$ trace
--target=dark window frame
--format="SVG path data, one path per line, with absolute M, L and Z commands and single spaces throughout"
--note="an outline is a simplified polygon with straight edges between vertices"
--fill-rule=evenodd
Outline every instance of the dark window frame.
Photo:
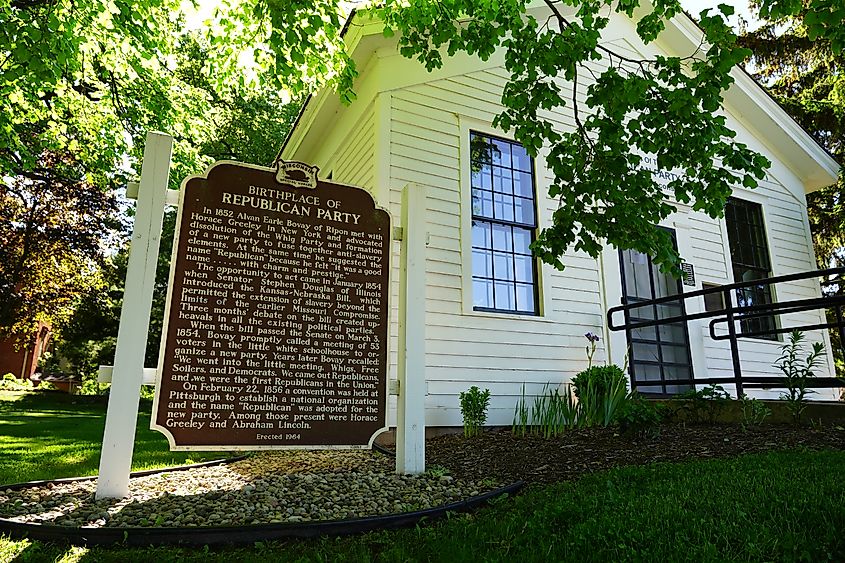
M 717 293 L 711 293 L 702 297 L 704 306 L 703 311 L 708 312 L 713 312 L 725 310 L 724 294 L 722 291 Z M 701 290 L 715 289 L 721 286 L 719 284 L 708 282 L 702 282 Z
M 772 277 L 772 264 L 765 219 L 762 204 L 735 197 L 729 197 L 725 209 L 725 219 L 733 280 L 737 283 Z M 735 289 L 735 298 L 739 307 L 757 304 L 768 304 L 776 302 L 776 296 L 771 285 L 762 285 Z M 769 315 L 740 321 L 740 333 L 756 332 L 764 330 L 775 330 L 779 328 L 777 315 Z M 753 338 L 770 341 L 781 341 L 781 336 L 777 334 L 766 336 L 757 336 Z
M 635 331 L 640 330 L 627 328 L 641 313 L 637 314 L 642 308 L 625 309 L 624 315 L 626 326 L 626 340 L 628 355 L 628 372 L 632 390 L 657 387 L 661 391 L 640 391 L 643 395 L 658 397 L 671 397 L 686 391 L 669 392 L 668 387 L 688 387 L 695 389 L 695 383 L 677 384 L 675 380 L 666 376 L 666 368 L 684 368 L 688 370 L 690 380 L 695 381 L 695 371 L 693 363 L 688 322 L 669 323 L 652 327 L 654 339 L 635 336 Z M 649 287 L 650 299 L 634 297 L 627 294 L 628 284 L 625 262 L 626 252 L 620 249 L 616 252 L 618 256 L 623 305 L 648 301 L 656 298 L 658 285 L 656 280 L 652 258 L 648 256 Z M 635 352 L 634 344 L 652 345 L 656 347 L 657 355 L 654 360 L 638 358 Z M 659 371 L 659 380 L 638 379 L 637 366 L 646 366 L 657 367 Z M 661 327 L 681 327 L 683 331 L 683 343 L 674 342 L 664 337 Z M 685 362 L 668 361 L 664 359 L 664 350 L 668 348 L 685 348 Z M 679 316 L 686 316 L 686 302 L 684 298 L 684 288 L 681 279 L 674 279 L 680 312 Z M 675 229 L 664 227 L 658 227 L 670 233 L 675 249 L 677 249 L 677 233 Z M 657 305 L 651 305 L 652 319 L 662 318 Z
M 469 162 L 470 170 L 471 240 L 471 287 L 474 311 L 530 316 L 540 316 L 539 283 L 539 270 L 537 266 L 537 260 L 529 249 L 527 254 L 517 251 L 517 237 L 513 230 L 518 229 L 529 234 L 529 244 L 536 240 L 538 221 L 536 167 L 533 159 L 529 154 L 530 171 L 515 167 L 512 159 L 509 166 L 493 162 L 492 152 L 488 162 L 474 158 L 473 142 L 477 138 L 485 139 L 489 144 L 495 141 L 524 149 L 521 144 L 509 139 L 476 130 L 469 130 L 470 154 Z M 517 195 L 514 188 L 511 192 L 497 190 L 495 186 L 496 169 L 509 172 L 512 184 L 515 185 L 514 178 L 520 173 L 530 173 L 530 198 L 523 194 Z M 475 305 L 475 287 L 477 281 L 483 281 L 486 285 L 492 283 L 492 307 Z M 514 308 L 498 307 L 496 301 L 496 283 L 510 285 Z M 502 199 L 513 197 L 513 220 L 496 217 L 496 195 Z M 512 279 L 504 277 L 496 278 L 495 255 L 509 255 L 511 261 Z M 490 252 L 489 275 L 478 275 L 475 269 L 475 251 Z M 480 186 L 474 186 L 473 181 L 477 165 L 488 166 L 490 170 L 490 189 Z M 534 310 L 519 309 L 518 289 L 522 287 L 530 287 Z M 477 223 L 488 224 L 489 236 L 488 246 L 482 247 L 474 245 Z M 476 213 L 475 199 L 476 193 L 483 193 L 490 194 L 491 212 L 487 216 L 483 211 Z M 534 221 L 529 223 L 516 220 L 518 199 L 528 203 Z M 495 249 L 496 228 L 506 228 L 509 233 L 509 249 Z M 517 263 L 518 257 L 530 261 L 530 281 L 519 281 Z M 500 201 L 503 210 L 505 204 Z

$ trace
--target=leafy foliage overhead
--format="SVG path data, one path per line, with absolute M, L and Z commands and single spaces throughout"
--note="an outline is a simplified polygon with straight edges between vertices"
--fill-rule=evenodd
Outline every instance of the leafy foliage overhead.
M 722 94 L 731 83 L 730 69 L 749 54 L 723 20 L 730 7 L 698 16 L 704 39 L 698 49 L 679 57 L 635 58 L 600 39 L 612 16 L 632 17 L 642 41 L 653 42 L 667 19 L 680 13 L 679 0 L 545 0 L 537 11 L 524 0 L 452 0 L 426 1 L 386 0 L 371 10 L 383 20 L 386 34 L 398 34 L 399 51 L 433 69 L 443 64 L 443 57 L 463 52 L 484 58 L 503 48 L 510 77 L 502 97 L 504 109 L 495 121 L 531 151 L 544 157 L 554 178 L 549 191 L 561 204 L 533 247 L 540 258 L 561 268 L 560 256 L 571 246 L 595 256 L 605 243 L 649 253 L 663 268 L 677 272 L 680 261 L 667 234 L 656 226 L 675 209 L 642 161 L 653 158 L 660 169 L 680 172 L 665 188 L 675 200 L 717 217 L 734 186 L 754 187 L 769 163 L 737 141 L 719 112 Z M 335 88 L 343 101 L 352 102 L 356 70 L 343 45 L 341 0 L 231 0 L 224 2 L 206 32 L 186 33 L 180 0 L 0 0 L 0 188 L 27 185 L 47 159 L 66 159 L 71 164 L 52 174 L 61 185 L 92 186 L 105 192 L 123 184 L 136 165 L 146 131 L 159 128 L 177 138 L 173 182 L 202 169 L 211 158 L 244 156 L 253 161 L 272 142 L 275 150 L 295 111 L 275 93 L 284 92 L 295 98 L 326 86 Z M 824 40 L 834 58 L 843 46 L 845 9 L 839 0 L 759 0 L 760 13 L 774 22 L 795 21 L 804 27 L 807 41 Z M 563 131 L 549 116 L 554 109 L 563 109 L 574 127 Z M 90 255 L 73 251 L 67 258 L 89 266 Z
M 535 154 L 543 155 L 554 178 L 549 193 L 560 201 L 551 225 L 544 229 L 532 249 L 545 261 L 562 268 L 561 256 L 571 246 L 596 257 L 605 244 L 647 252 L 664 269 L 679 273 L 680 259 L 667 233 L 656 226 L 676 209 L 666 196 L 715 217 L 721 216 L 726 199 L 734 187 L 754 188 L 764 176 L 769 161 L 736 140 L 720 110 L 723 94 L 733 81 L 729 71 L 749 54 L 723 19 L 733 11 L 725 5 L 697 17 L 703 36 L 700 48 L 681 56 L 636 57 L 602 41 L 602 33 L 617 14 L 635 19 L 638 36 L 649 44 L 662 32 L 666 20 L 681 13 L 679 0 L 545 0 L 538 10 L 526 0 L 459 0 L 419 1 L 387 0 L 371 10 L 384 22 L 386 36 L 398 35 L 399 51 L 432 69 L 442 66 L 444 57 L 463 52 L 486 59 L 498 49 L 505 51 L 505 66 L 511 75 L 502 97 L 504 109 L 494 122 Z M 293 68 L 315 68 L 309 77 L 314 85 L 328 80 L 346 101 L 353 99 L 354 66 L 339 44 L 340 38 L 333 15 L 340 9 L 338 0 L 284 3 L 248 0 L 228 11 L 227 39 L 238 38 L 222 52 L 230 58 L 256 42 L 269 81 L 285 81 Z M 819 35 L 836 47 L 842 44 L 843 14 L 836 0 L 761 0 L 761 12 L 766 18 L 801 17 Z M 658 185 L 643 159 L 654 159 L 658 168 L 674 174 L 667 186 Z M 549 112 L 563 109 L 574 127 L 562 131 Z M 301 42 L 308 35 L 323 47 L 313 50 Z M 310 34 L 322 17 L 321 33 Z
M 834 50 L 832 39 L 811 38 L 808 27 L 802 19 L 795 17 L 785 17 L 768 23 L 742 36 L 741 43 L 752 51 L 751 65 L 757 77 L 777 100 L 816 140 L 828 149 L 841 164 L 845 164 L 845 53 Z M 832 186 L 808 195 L 808 209 L 819 267 L 845 266 L 845 179 L 840 175 L 839 181 Z
M 705 37 L 701 48 L 685 57 L 634 58 L 601 42 L 611 10 L 632 17 L 641 2 L 546 1 L 547 20 L 537 21 L 520 1 L 494 5 L 468 0 L 451 2 L 445 12 L 456 16 L 448 20 L 435 11 L 410 17 L 389 3 L 382 13 L 389 27 L 401 31 L 400 48 L 404 55 L 418 57 L 429 69 L 442 65 L 440 47 L 450 53 L 464 51 L 486 57 L 499 47 L 505 48 L 505 66 L 512 76 L 501 97 L 505 109 L 494 121 L 535 154 L 547 146 L 546 162 L 554 178 L 549 193 L 560 201 L 551 225 L 542 232 L 532 249 L 545 261 L 562 268 L 560 257 L 570 246 L 596 257 L 605 243 L 650 254 L 661 267 L 678 272 L 680 260 L 667 232 L 656 226 L 675 210 L 642 161 L 647 156 L 654 159 L 660 169 L 681 172 L 665 188 L 675 199 L 717 218 L 734 186 L 756 187 L 769 162 L 733 139 L 735 135 L 727 126 L 725 117 L 718 114 L 723 92 L 731 83 L 730 69 L 748 53 L 736 45 L 736 38 L 720 15 L 701 14 L 700 25 Z M 637 32 L 645 42 L 653 41 L 662 30 L 664 20 L 681 11 L 677 0 L 657 1 L 637 23 Z M 549 110 L 563 110 L 570 115 L 575 127 L 565 132 L 555 125 Z M 727 6 L 720 7 L 724 16 L 731 13 Z M 583 102 L 577 95 L 585 86 Z M 457 14 L 473 14 L 464 20 Z
M 203 33 L 185 31 L 179 0 L 109 1 L 94 0 L 18 1 L 0 3 L 0 178 L 3 263 L 0 267 L 3 312 L 0 331 L 24 335 L 36 320 L 62 321 L 83 293 L 101 290 L 96 272 L 109 246 L 110 226 L 125 214 L 115 204 L 114 193 L 135 173 L 147 131 L 164 130 L 176 138 L 171 188 L 187 175 L 200 172 L 214 159 L 235 158 L 269 165 L 299 106 L 285 103 L 282 93 L 256 83 L 245 87 L 235 80 L 221 86 L 212 68 L 214 49 Z M 63 240 L 49 239 L 63 233 Z

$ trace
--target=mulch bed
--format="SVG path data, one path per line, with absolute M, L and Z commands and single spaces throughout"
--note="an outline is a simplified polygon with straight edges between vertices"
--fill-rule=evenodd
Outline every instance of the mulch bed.
M 826 449 L 845 450 L 845 426 L 830 424 L 817 428 L 788 425 L 764 425 L 743 430 L 738 424 L 693 425 L 671 424 L 662 427 L 659 437 L 644 439 L 632 439 L 621 436 L 616 428 L 594 428 L 571 430 L 556 438 L 547 439 L 535 436 L 517 437 L 508 430 L 490 431 L 469 439 L 459 434 L 439 436 L 428 440 L 426 446 L 427 468 L 442 466 L 457 478 L 473 479 L 492 478 L 506 482 L 521 480 L 531 483 L 549 483 L 573 480 L 584 474 L 619 466 L 731 457 L 745 454 L 787 449 L 821 450 Z

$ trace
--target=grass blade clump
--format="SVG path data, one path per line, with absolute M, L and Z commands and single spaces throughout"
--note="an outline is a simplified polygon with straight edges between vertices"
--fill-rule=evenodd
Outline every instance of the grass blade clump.
M 517 436 L 522 437 L 526 436 L 529 431 L 529 420 L 530 420 L 528 407 L 525 398 L 525 385 L 523 384 L 521 392 L 521 396 L 516 405 L 512 426 L 512 433 Z
M 512 428 L 514 434 L 518 436 L 535 435 L 547 438 L 558 436 L 568 429 L 580 425 L 580 412 L 569 385 L 565 385 L 563 392 L 557 388 L 552 389 L 548 383 L 543 388 L 541 393 L 535 396 L 530 408 L 526 400 L 524 385 L 523 386 L 521 396 L 515 407 Z

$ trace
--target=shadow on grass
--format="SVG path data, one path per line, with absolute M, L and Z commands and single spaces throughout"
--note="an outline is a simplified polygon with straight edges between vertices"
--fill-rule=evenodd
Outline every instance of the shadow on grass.
M 0 393 L 0 484 L 29 481 L 93 475 L 97 472 L 104 429 L 107 398 L 96 396 L 75 396 L 62 393 L 39 392 L 22 394 Z M 136 430 L 133 470 L 177 465 L 229 457 L 224 452 L 171 452 L 166 438 L 161 434 L 149 429 L 152 402 L 141 399 Z

